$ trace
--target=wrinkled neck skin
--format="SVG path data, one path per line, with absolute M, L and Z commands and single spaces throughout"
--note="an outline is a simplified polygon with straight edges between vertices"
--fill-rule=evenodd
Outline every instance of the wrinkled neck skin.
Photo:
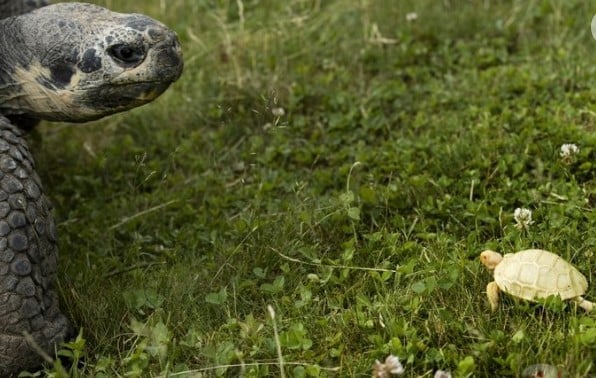
M 59 39 L 52 40 L 42 27 L 34 28 L 28 27 L 23 22 L 30 14 L 0 20 L 0 113 L 22 125 L 28 120 L 79 121 L 73 114 L 80 114 L 83 121 L 101 118 L 104 114 L 99 114 L 92 108 L 88 109 L 78 101 L 82 94 L 76 85 L 70 85 L 75 76 L 78 57 L 75 53 L 80 51 L 81 40 L 74 33 L 68 34 Z M 63 52 L 72 50 L 70 57 Z
M 40 28 L 25 28 L 21 20 L 24 16 L 16 16 L 0 20 L 0 112 L 18 125 L 26 128 L 41 119 L 54 120 L 69 120 L 69 112 L 75 105 L 69 97 L 74 91 L 59 88 L 60 76 L 65 74 L 59 70 L 62 65 L 71 66 L 77 62 L 68 62 L 68 58 L 60 54 L 53 54 L 52 44 L 56 46 L 55 51 L 76 50 L 78 39 L 73 36 L 57 41 L 50 41 Z M 52 61 L 55 57 L 59 61 Z M 43 45 L 50 42 L 49 46 Z
M 0 20 L 0 113 L 8 117 L 12 123 L 17 125 L 26 129 L 33 127 L 39 121 L 27 113 L 27 102 L 22 98 L 27 95 L 23 90 L 24 82 L 18 80 L 17 72 L 25 72 L 30 63 L 33 59 L 33 55 L 29 49 L 22 45 L 23 36 L 21 32 L 19 24 L 14 17 Z M 24 4 L 19 1 L 18 4 Z

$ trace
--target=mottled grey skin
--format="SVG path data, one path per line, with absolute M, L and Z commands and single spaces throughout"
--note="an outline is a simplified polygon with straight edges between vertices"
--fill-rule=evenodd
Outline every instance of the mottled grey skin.
M 0 377 L 10 376 L 22 370 L 38 367 L 43 360 L 36 350 L 40 348 L 52 356 L 56 345 L 71 336 L 71 326 L 59 309 L 54 283 L 57 266 L 57 234 L 51 208 L 35 169 L 35 164 L 23 136 L 23 128 L 34 124 L 39 120 L 51 120 L 81 122 L 95 119 L 144 104 L 158 97 L 182 73 L 182 56 L 176 35 L 160 23 L 145 16 L 134 14 L 119 14 L 90 4 L 66 3 L 45 6 L 44 0 L 0 0 Z

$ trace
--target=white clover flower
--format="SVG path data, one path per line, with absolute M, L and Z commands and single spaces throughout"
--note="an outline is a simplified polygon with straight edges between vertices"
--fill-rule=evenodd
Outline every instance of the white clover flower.
M 406 14 L 406 19 L 409 23 L 410 22 L 414 21 L 418 19 L 418 14 L 415 12 L 411 12 Z
M 285 111 L 284 108 L 280 107 L 276 107 L 270 110 L 272 111 L 273 116 L 277 117 L 281 117 L 285 115 Z
M 437 370 L 434 375 L 434 378 L 452 378 L 452 376 L 450 372 L 445 371 L 441 370 Z
M 530 225 L 534 223 L 532 219 L 532 214 L 531 210 L 524 208 L 516 208 L 514 212 L 515 227 L 519 229 L 528 229 Z
M 404 374 L 405 370 L 399 360 L 399 358 L 393 355 L 389 355 L 383 364 L 378 359 L 373 366 L 373 378 L 387 378 L 393 375 L 399 375 Z
M 399 360 L 399 358 L 393 355 L 391 355 L 386 358 L 385 363 L 385 364 L 387 368 L 391 374 L 398 375 L 403 374 L 405 370 Z
M 574 156 L 578 154 L 580 149 L 577 145 L 573 144 L 563 144 L 560 148 L 560 156 L 562 159 L 564 163 L 569 164 L 573 161 Z

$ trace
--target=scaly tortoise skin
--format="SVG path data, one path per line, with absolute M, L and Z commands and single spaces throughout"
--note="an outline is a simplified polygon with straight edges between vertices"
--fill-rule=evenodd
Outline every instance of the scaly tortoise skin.
M 71 336 L 71 327 L 68 320 L 60 311 L 54 284 L 57 267 L 57 234 L 50 203 L 45 195 L 22 129 L 32 126 L 41 120 L 84 122 L 142 105 L 153 100 L 181 75 L 183 65 L 181 51 L 176 34 L 159 22 L 140 14 L 119 14 L 91 4 L 75 3 L 61 3 L 49 5 L 44 0 L 0 0 L 0 377 L 12 376 L 22 370 L 38 367 L 42 361 L 36 347 L 52 356 L 58 343 Z M 33 340 L 35 347 L 28 340 Z
M 489 269 L 494 271 L 494 281 L 487 285 L 487 294 L 492 311 L 496 311 L 499 300 L 499 291 L 505 292 L 513 296 L 527 300 L 534 301 L 546 298 L 552 295 L 557 295 L 564 300 L 574 300 L 587 311 L 591 311 L 595 304 L 581 297 L 587 291 L 588 283 L 584 275 L 572 265 L 557 255 L 548 251 L 537 249 L 531 249 L 503 255 L 490 250 L 482 252 L 480 256 L 481 262 Z

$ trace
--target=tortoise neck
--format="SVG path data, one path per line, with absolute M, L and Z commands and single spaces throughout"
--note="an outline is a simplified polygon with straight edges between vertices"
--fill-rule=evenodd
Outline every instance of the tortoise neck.
M 22 36 L 21 28 L 17 17 L 11 17 L 0 20 L 0 113 L 10 118 L 13 116 L 30 118 L 26 116 L 26 107 L 23 103 L 23 87 L 29 79 L 20 73 L 26 72 L 32 60 L 32 55 L 29 51 L 31 47 L 26 45 Z

